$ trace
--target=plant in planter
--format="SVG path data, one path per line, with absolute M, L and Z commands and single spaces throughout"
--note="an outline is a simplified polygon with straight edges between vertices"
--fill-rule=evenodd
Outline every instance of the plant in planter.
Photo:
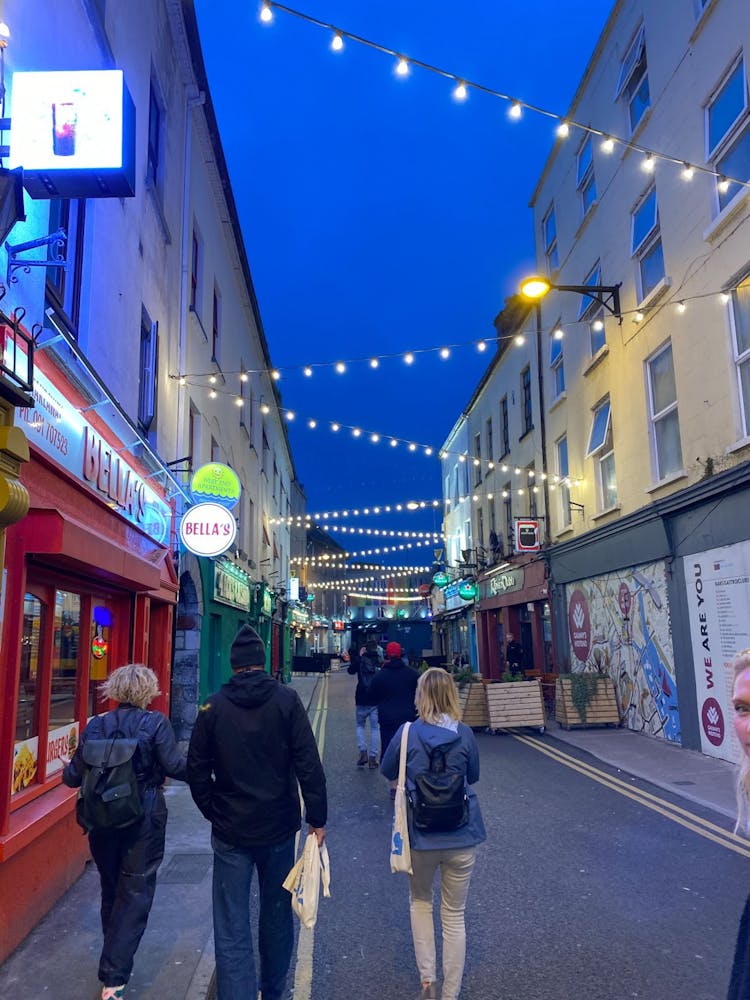
M 571 674 L 571 694 L 572 702 L 578 713 L 583 723 L 587 723 L 587 708 L 594 696 L 597 690 L 598 680 L 599 675 L 597 674 L 579 672 Z
M 509 683 L 521 681 L 524 681 L 524 676 L 522 672 L 514 672 L 507 669 L 501 676 L 501 681 L 504 683 Z
M 479 679 L 475 674 L 470 667 L 465 667 L 453 674 L 453 679 L 457 686 L 461 687 L 467 684 L 476 683 Z
M 556 681 L 555 702 L 555 715 L 558 722 L 564 729 L 573 726 L 598 725 L 620 725 L 620 717 L 613 682 L 608 673 L 588 672 L 577 672 L 558 676 Z

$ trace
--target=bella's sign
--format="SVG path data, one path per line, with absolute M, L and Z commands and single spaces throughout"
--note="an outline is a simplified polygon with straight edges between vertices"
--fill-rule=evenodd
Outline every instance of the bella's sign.
M 140 522 L 144 519 L 146 499 L 143 482 L 135 473 L 105 441 L 88 426 L 85 430 L 83 464 L 83 478 L 96 490 L 111 500 L 131 518 Z
M 221 505 L 213 503 L 202 503 L 194 506 L 184 514 L 180 527 L 180 536 L 183 544 L 187 550 L 199 556 L 213 557 L 221 554 L 232 546 L 236 538 L 237 524 L 231 512 Z

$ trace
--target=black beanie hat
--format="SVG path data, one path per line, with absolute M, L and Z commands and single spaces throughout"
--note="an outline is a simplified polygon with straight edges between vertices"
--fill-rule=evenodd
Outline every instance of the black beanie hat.
M 255 666 L 265 665 L 266 659 L 266 652 L 265 645 L 256 631 L 250 626 L 245 624 L 239 630 L 232 643 L 230 651 L 230 666 L 235 670 Z

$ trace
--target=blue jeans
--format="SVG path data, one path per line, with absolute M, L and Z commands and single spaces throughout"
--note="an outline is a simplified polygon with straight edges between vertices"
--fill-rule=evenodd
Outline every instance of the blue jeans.
M 370 722 L 370 743 L 369 756 L 374 757 L 378 756 L 380 748 L 380 735 L 378 719 L 378 706 L 356 705 L 356 730 L 358 746 L 360 752 L 367 752 L 367 748 L 365 728 L 366 721 L 369 716 Z
M 294 863 L 294 836 L 282 843 L 268 846 L 241 847 L 228 844 L 212 836 L 214 855 L 213 880 L 213 906 L 217 985 L 217 1000 L 248 1000 L 257 998 L 258 986 L 250 921 L 250 898 L 253 870 L 257 866 L 260 901 L 258 940 L 260 963 L 260 989 L 263 1000 L 282 1000 L 293 948 L 294 936 L 291 894 L 281 886 Z

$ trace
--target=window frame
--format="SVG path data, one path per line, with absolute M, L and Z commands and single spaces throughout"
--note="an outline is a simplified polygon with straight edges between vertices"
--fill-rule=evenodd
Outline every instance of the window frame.
M 636 269 L 637 287 L 640 303 L 666 278 L 660 222 L 658 194 L 655 183 L 648 187 L 631 212 L 631 258 Z M 647 264 L 658 249 L 661 255 L 661 273 L 655 281 L 646 282 Z M 639 216 L 647 207 L 653 197 L 653 218 L 648 228 L 640 237 L 636 244 Z
M 591 211 L 597 200 L 592 137 L 588 133 L 578 149 L 576 160 L 576 185 L 580 200 L 582 219 Z
M 189 308 L 199 316 L 202 310 L 202 288 L 203 266 L 203 244 L 201 234 L 196 222 L 194 221 L 192 230 L 190 280 L 190 291 Z
M 558 480 L 557 484 L 559 496 L 560 529 L 564 530 L 572 524 L 572 512 L 570 502 L 569 469 L 569 460 L 567 432 L 558 438 L 555 443 L 555 451 L 557 474 Z
M 741 437 L 750 436 L 750 373 L 743 387 L 743 370 L 750 372 L 750 272 L 733 287 L 730 294 L 730 306 L 729 310 L 733 357 L 736 373 L 740 421 L 741 419 Z M 747 306 L 747 347 L 743 350 L 740 345 L 738 311 L 739 311 L 738 290 L 747 286 L 748 301 Z
M 146 150 L 146 180 L 158 190 L 162 190 L 164 182 L 164 138 L 165 106 L 161 96 L 160 89 L 152 77 L 150 81 Z
M 492 461 L 494 453 L 493 430 L 493 424 L 492 417 L 488 416 L 485 421 L 485 432 L 486 452 L 488 461 Z M 487 472 L 491 471 L 488 468 Z
M 679 420 L 679 408 L 673 350 L 671 340 L 667 341 L 645 360 L 650 443 L 654 473 L 658 482 L 679 471 L 682 467 L 683 459 Z M 675 385 L 675 394 L 673 402 L 658 412 L 653 408 L 655 404 L 652 371 L 653 364 L 668 350 L 672 355 L 672 374 Z M 677 422 L 678 440 L 680 451 L 680 463 L 673 469 L 663 470 L 661 458 L 659 453 L 657 433 L 657 424 L 673 414 L 677 412 Z
M 499 457 L 501 459 L 510 454 L 510 440 L 509 417 L 508 397 L 506 393 L 500 400 L 500 426 L 503 452 Z
M 159 352 L 158 321 L 152 321 L 146 309 L 142 305 L 139 362 L 139 386 L 137 423 L 139 428 L 148 438 L 150 442 L 154 441 L 158 414 Z
M 542 241 L 544 245 L 544 250 L 548 273 L 553 274 L 559 267 L 558 239 L 557 234 L 554 201 L 548 209 L 542 220 Z M 552 235 L 550 236 L 548 232 L 550 221 L 552 225 Z
M 555 338 L 554 333 L 561 325 L 561 320 L 559 319 L 553 326 L 550 335 L 550 358 L 549 365 L 552 373 L 554 393 L 553 402 L 561 397 L 565 392 L 564 349 L 563 338 Z
M 475 487 L 481 484 L 482 476 L 482 472 L 481 461 L 482 457 L 481 450 L 481 433 L 477 432 L 474 436 L 474 447 L 473 464 L 474 472 L 473 483 Z M 477 465 L 476 460 L 479 460 Z
M 750 84 L 744 52 L 740 52 L 732 61 L 707 99 L 704 110 L 705 128 L 706 163 L 720 175 L 733 173 L 732 169 L 726 170 L 721 167 L 728 158 L 745 144 L 748 144 L 748 160 L 750 160 Z M 741 69 L 743 101 L 738 113 L 716 140 L 712 142 L 711 133 L 711 113 L 738 69 Z M 730 182 L 728 190 L 724 193 L 719 190 L 719 177 L 714 178 L 715 208 L 717 214 L 725 209 L 739 195 L 747 192 L 747 188 Z M 746 180 L 750 180 L 750 169 L 747 176 Z
M 533 394 L 531 388 L 531 369 L 530 365 L 526 365 L 520 374 L 522 411 L 523 415 L 523 432 L 521 437 L 523 437 L 534 429 L 533 416 Z
M 621 62 L 615 99 L 624 101 L 627 106 L 628 120 L 631 135 L 636 131 L 650 105 L 650 93 L 648 81 L 648 70 L 644 27 L 642 23 L 636 31 L 624 57 Z M 640 93 L 645 81 L 646 87 L 646 98 L 636 120 L 634 118 L 634 104 Z
M 212 351 L 211 360 L 219 367 L 221 363 L 222 311 L 222 298 L 220 290 L 216 281 L 213 288 L 212 311 Z

